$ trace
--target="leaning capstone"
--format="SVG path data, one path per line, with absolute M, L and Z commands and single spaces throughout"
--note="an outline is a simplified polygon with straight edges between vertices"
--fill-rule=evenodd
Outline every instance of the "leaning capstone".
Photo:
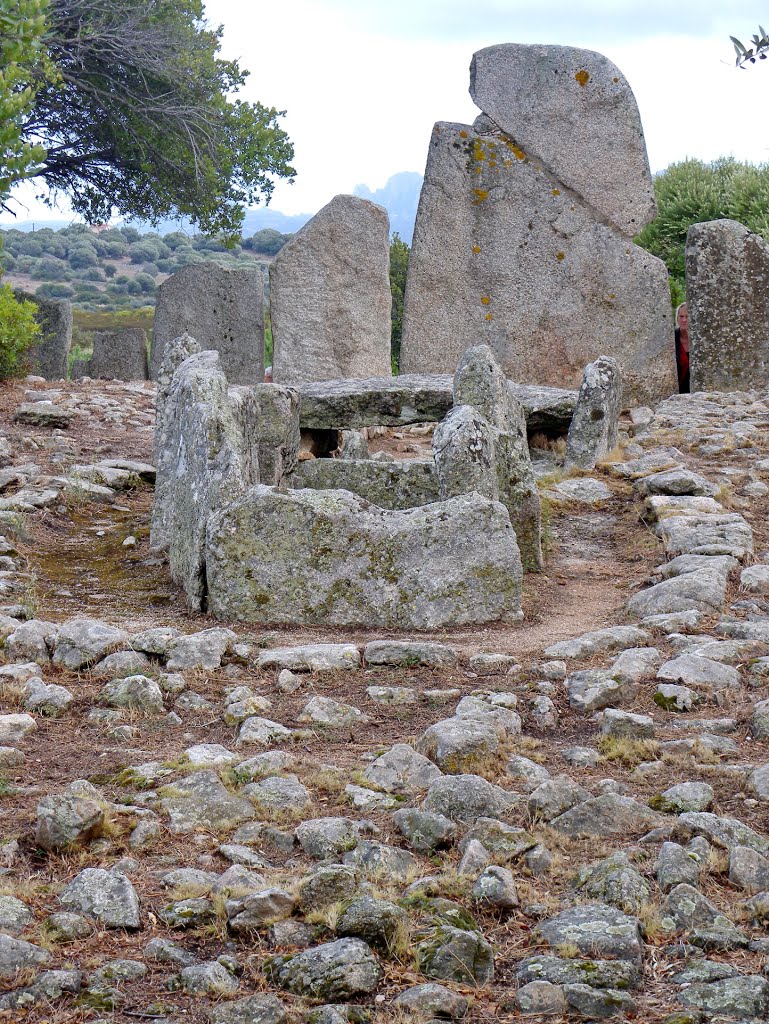
M 355 196 L 339 195 L 326 205 L 283 247 L 270 266 L 271 320 L 274 344 L 273 379 L 280 383 L 287 383 L 391 376 L 390 329 L 391 294 L 389 280 L 389 220 L 384 208 Z
M 184 587 L 190 607 L 200 608 L 204 595 L 204 560 L 203 545 L 207 520 L 211 512 L 230 502 L 258 479 L 257 433 L 258 429 L 258 407 L 252 389 L 230 389 L 221 367 L 219 353 L 204 351 L 187 359 L 174 374 L 158 429 L 164 432 L 157 437 L 157 477 L 151 529 L 151 545 L 154 550 L 168 550 L 172 579 Z
M 301 490 L 284 492 L 257 485 L 209 518 L 205 559 L 209 609 L 215 617 L 255 622 L 377 626 L 400 629 L 431 629 L 447 624 L 520 619 L 521 556 L 504 506 L 473 493 L 411 510 L 385 511 L 347 492 Z
M 632 238 L 656 215 L 654 191 L 637 103 L 627 80 L 613 63 L 599 53 L 570 46 L 503 44 L 484 48 L 474 54 L 470 71 L 470 93 L 477 106 L 525 152 L 534 158 L 624 235 Z M 616 159 L 606 161 L 607 146 Z
M 160 371 L 166 344 L 187 332 L 193 333 L 202 350 L 216 350 L 220 353 L 223 369 L 230 381 L 237 384 L 251 384 L 263 381 L 264 342 L 263 277 L 260 268 L 240 267 L 229 270 L 211 261 L 187 266 L 167 279 L 158 289 L 154 321 L 150 368 L 151 378 L 156 379 Z
M 653 404 L 675 391 L 675 363 L 666 269 L 663 262 L 632 243 L 631 236 L 646 222 L 640 214 L 620 228 L 597 214 L 590 199 L 575 192 L 536 152 L 521 145 L 512 126 L 505 133 L 482 117 L 475 126 L 438 122 L 433 130 L 415 228 L 405 296 L 401 364 L 404 373 L 452 373 L 469 344 L 486 343 L 496 354 L 506 375 L 518 382 L 577 388 L 585 365 L 601 354 L 616 359 L 625 380 L 624 404 Z M 548 113 L 544 91 L 531 84 L 521 94 L 538 125 Z M 576 119 L 569 129 L 557 128 L 561 141 L 579 135 Z M 616 183 L 626 196 L 628 179 L 623 165 Z M 648 215 L 654 211 L 648 169 L 643 187 L 649 191 Z M 592 93 L 572 79 L 577 100 Z M 593 150 L 604 164 L 606 137 Z M 558 63 L 560 48 L 545 47 Z M 643 152 L 639 131 L 634 145 Z M 610 130 L 620 129 L 618 117 Z
M 769 317 L 769 246 L 763 238 L 735 220 L 721 219 L 692 225 L 688 232 L 686 246 L 686 274 L 691 356 L 691 391 L 736 391 L 767 387 L 769 380 L 765 323 Z
M 585 367 L 576 407 L 568 432 L 564 464 L 566 468 L 573 467 L 592 470 L 618 443 L 618 421 L 622 406 L 622 374 L 616 360 L 602 356 Z
M 145 331 L 139 328 L 126 328 L 119 330 L 93 332 L 93 353 L 89 366 L 89 375 L 93 378 L 104 378 L 128 381 L 146 380 L 148 376 L 147 339 Z

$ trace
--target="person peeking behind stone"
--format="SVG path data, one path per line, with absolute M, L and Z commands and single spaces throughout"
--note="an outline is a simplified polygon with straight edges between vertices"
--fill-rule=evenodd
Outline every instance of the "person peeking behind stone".
M 684 302 L 678 306 L 675 312 L 675 351 L 678 377 L 679 393 L 690 393 L 690 348 L 688 314 L 687 302 Z

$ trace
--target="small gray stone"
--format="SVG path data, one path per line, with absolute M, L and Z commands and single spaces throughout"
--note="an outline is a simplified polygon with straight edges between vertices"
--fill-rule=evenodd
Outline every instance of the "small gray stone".
M 112 872 L 97 868 L 85 868 L 66 887 L 60 895 L 60 901 L 65 908 L 81 912 L 97 919 L 102 926 L 108 929 L 117 928 L 137 929 L 140 925 L 139 910 L 139 901 L 131 882 L 120 872 Z

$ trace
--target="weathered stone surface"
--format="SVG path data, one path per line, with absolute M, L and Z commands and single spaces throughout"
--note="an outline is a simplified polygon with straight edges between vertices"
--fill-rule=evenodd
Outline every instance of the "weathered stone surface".
M 571 836 L 584 835 L 600 836 L 627 835 L 638 835 L 662 824 L 663 820 L 660 816 L 630 797 L 610 793 L 581 802 L 552 821 L 551 826 L 557 830 Z
M 118 330 L 93 332 L 93 355 L 89 361 L 87 373 L 91 378 L 105 378 L 129 381 L 136 380 L 144 380 L 148 379 L 147 337 L 145 331 L 139 328 L 126 328 Z
M 431 641 L 403 639 L 405 640 L 382 640 L 369 642 L 364 649 L 364 659 L 367 665 L 385 665 L 410 667 L 416 665 L 439 667 L 451 665 L 457 663 L 457 651 L 447 645 Z
M 389 221 L 385 208 L 355 196 L 338 195 L 312 218 L 280 251 L 270 266 L 270 296 L 272 329 L 274 342 L 273 379 L 281 383 L 387 376 L 390 372 L 390 348 Z
M 727 1015 L 728 1019 L 764 1021 L 769 1011 L 769 982 L 757 974 L 686 986 L 681 992 L 678 999 L 686 1006 L 705 1010 L 710 1014 Z
M 19 973 L 38 966 L 50 960 L 50 953 L 38 946 L 20 939 L 16 939 L 0 932 L 0 979 L 4 982 L 12 981 Z
M 347 492 L 294 491 L 282 494 L 260 485 L 209 518 L 206 564 L 210 611 L 217 616 L 245 621 L 316 623 L 427 629 L 450 623 L 515 620 L 520 617 L 520 556 L 506 509 L 475 494 L 411 510 L 386 512 Z
M 416 946 L 416 955 L 420 970 L 425 976 L 465 984 L 482 985 L 494 980 L 494 956 L 492 947 L 480 933 L 446 925 L 438 927 Z
M 404 509 L 439 501 L 441 497 L 434 462 L 425 460 L 413 460 L 385 463 L 367 459 L 335 459 L 321 458 L 300 462 L 287 480 L 288 486 L 295 488 L 311 488 L 316 490 L 333 489 L 347 490 L 382 508 L 391 509 Z
M 332 644 L 317 643 L 292 647 L 268 649 L 260 652 L 256 660 L 257 668 L 271 668 L 292 670 L 292 672 L 354 670 L 359 668 L 361 660 L 359 649 L 353 644 L 346 643 Z
M 233 1001 L 221 1002 L 206 1012 L 213 1024 L 284 1024 L 286 1017 L 286 1012 L 283 1005 L 277 997 L 271 994 L 257 994 Z
M 151 531 L 151 545 L 154 550 L 168 550 L 172 578 L 183 587 L 192 608 L 200 608 L 204 595 L 204 542 L 206 522 L 211 512 L 232 500 L 251 484 L 258 482 L 258 456 L 256 438 L 258 431 L 258 407 L 250 389 L 228 389 L 218 353 L 204 351 L 187 359 L 175 373 L 167 397 L 161 426 L 166 433 L 158 438 L 157 476 Z
M 296 470 L 300 441 L 299 413 L 300 397 L 296 389 L 275 384 L 261 384 L 249 389 L 248 403 L 255 402 L 258 425 L 256 439 L 259 481 L 270 486 L 282 484 L 286 476 Z
M 769 317 L 769 247 L 762 237 L 734 220 L 722 219 L 691 225 L 687 236 L 686 251 L 686 271 L 689 318 L 691 391 L 734 391 L 765 387 L 769 384 L 769 372 L 767 368 L 765 323 Z
M 667 614 L 693 610 L 711 613 L 721 608 L 725 598 L 727 581 L 725 576 L 708 568 L 704 568 L 667 579 L 635 594 L 627 603 L 628 611 L 639 618 L 662 614 Z
M 202 350 L 218 350 L 223 369 L 231 383 L 250 384 L 263 381 L 264 335 L 263 310 L 263 278 L 260 267 L 228 269 L 212 262 L 188 265 L 167 279 L 157 291 L 149 375 L 155 380 L 160 370 L 166 344 L 186 332 L 194 336 Z
M 569 428 L 564 463 L 565 467 L 576 467 L 590 470 L 618 444 L 618 420 L 622 407 L 622 376 L 620 368 L 614 359 L 600 357 L 585 367 L 574 414 Z
M 72 340 L 73 315 L 71 302 L 64 299 L 44 299 L 23 291 L 15 289 L 14 293 L 17 299 L 28 300 L 34 303 L 37 308 L 35 318 L 41 329 L 42 338 L 40 343 L 32 348 L 29 353 L 33 371 L 48 380 L 64 379 L 67 375 L 67 359 Z
M 248 800 L 229 792 L 213 770 L 204 770 L 185 777 L 160 790 L 161 806 L 169 816 L 171 830 L 176 833 L 193 832 L 199 827 L 215 830 L 223 830 L 255 817 L 254 809 Z
M 399 994 L 393 1001 L 394 1006 L 426 1019 L 431 1018 L 450 1019 L 455 1020 L 464 1017 L 470 1004 L 466 998 L 440 985 L 433 983 L 412 986 Z
M 514 800 L 514 796 L 503 789 L 490 783 L 480 776 L 469 774 L 450 776 L 443 776 L 432 782 L 422 806 L 425 811 L 441 814 L 450 820 L 473 822 L 482 817 L 499 817 Z
M 407 374 L 403 373 L 393 377 L 321 382 L 296 385 L 301 398 L 300 423 L 302 428 L 313 429 L 357 428 L 381 425 L 398 426 L 412 423 L 441 421 L 453 404 L 453 374 Z M 508 381 L 508 388 L 523 407 L 529 430 L 558 434 L 567 432 L 577 398 L 577 391 L 560 388 L 525 384 Z
M 628 237 L 637 234 L 656 214 L 653 187 L 638 108 L 632 90 L 619 69 L 602 54 L 571 46 L 502 44 L 484 48 L 473 55 L 470 73 L 470 93 L 477 106 L 527 153 L 542 163 L 550 172 Z M 614 157 L 607 161 L 607 147 Z
M 720 816 L 707 812 L 687 812 L 680 815 L 677 821 L 677 829 L 688 835 L 703 836 L 716 845 L 730 850 L 738 846 L 744 846 L 764 855 L 769 854 L 769 839 L 759 834 L 738 819 Z
M 382 976 L 382 971 L 376 958 L 367 944 L 359 939 L 343 938 L 288 957 L 277 956 L 266 962 L 265 971 L 272 982 L 294 994 L 322 1000 L 342 1000 L 372 992 L 377 986 Z
M 454 378 L 454 405 L 445 419 L 437 427 L 433 437 L 433 452 L 441 499 L 473 491 L 503 503 L 508 510 L 525 567 L 534 570 L 542 566 L 540 500 L 528 448 L 525 416 L 521 405 L 511 393 L 504 375 L 490 347 L 483 345 L 469 348 L 460 359 Z
M 364 773 L 366 780 L 389 793 L 413 794 L 427 789 L 433 781 L 441 775 L 440 769 L 429 759 L 407 744 L 395 744 L 392 748 L 372 762 L 366 769 Z
M 640 960 L 642 951 L 638 920 L 600 902 L 581 906 L 566 910 L 554 917 L 540 923 L 537 927 L 537 934 L 548 945 L 557 947 L 562 944 L 575 945 L 582 955 L 600 958 L 607 956 L 623 960 Z
M 45 796 L 38 805 L 35 838 L 36 845 L 45 850 L 62 850 L 80 843 L 84 843 L 98 835 L 105 819 L 103 806 L 94 801 L 67 794 Z
M 433 131 L 413 241 L 405 299 L 401 365 L 405 373 L 452 372 L 469 344 L 486 343 L 497 355 L 506 374 L 516 381 L 578 387 L 585 364 L 601 354 L 617 359 L 625 378 L 625 404 L 649 403 L 676 390 L 671 324 L 667 298 L 667 273 L 663 263 L 632 244 L 624 234 L 596 218 L 592 207 L 566 188 L 546 166 L 498 129 L 438 122 Z
M 109 871 L 99 868 L 86 868 L 79 873 L 67 886 L 60 895 L 60 901 L 64 907 L 70 910 L 80 911 L 88 916 L 96 918 L 103 927 L 135 929 L 140 926 L 139 911 L 139 901 L 133 886 L 126 876 L 118 871 Z
M 598 989 L 611 988 L 627 989 L 637 984 L 639 972 L 638 965 L 631 961 L 622 959 L 606 960 L 590 957 L 590 959 L 576 959 L 540 954 L 524 959 L 518 966 L 517 971 L 518 982 L 523 983 L 539 979 L 558 985 L 586 983 Z
M 732 513 L 681 516 L 681 515 L 670 516 L 662 520 L 655 529 L 656 534 L 662 539 L 667 555 L 674 556 L 683 554 L 726 555 L 741 559 L 753 551 L 753 534 L 749 525 L 741 515 Z

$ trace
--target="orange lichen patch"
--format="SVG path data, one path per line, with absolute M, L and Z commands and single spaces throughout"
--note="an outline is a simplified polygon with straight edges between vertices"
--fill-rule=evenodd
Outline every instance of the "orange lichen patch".
M 485 316 L 485 320 L 488 321 L 494 320 L 493 319 L 493 315 L 491 313 L 487 313 Z
M 555 188 L 551 190 L 551 194 L 554 196 L 559 196 L 561 193 L 560 189 Z
M 459 133 L 459 137 L 464 139 L 468 138 L 468 134 L 466 130 L 461 130 Z
M 613 81 L 615 84 L 619 82 L 619 77 L 615 76 L 613 79 Z
M 575 78 L 581 87 L 585 87 L 587 83 L 590 79 L 590 74 L 586 70 L 582 69 L 575 74 Z
M 472 250 L 474 254 L 478 254 L 482 251 L 481 250 L 480 246 L 476 244 L 476 245 L 473 246 Z
M 559 262 L 564 260 L 566 255 L 564 251 L 558 251 L 556 254 L 556 258 Z
M 524 151 L 520 147 L 513 143 L 510 148 L 511 148 L 513 153 L 518 160 L 522 161 L 526 159 L 526 155 Z
M 475 189 L 473 191 L 475 198 L 472 204 L 476 205 L 486 200 L 489 194 L 487 190 Z
M 484 305 L 488 305 L 490 302 L 490 297 L 488 296 L 482 296 L 481 299 L 481 303 Z
M 474 153 L 473 153 L 475 161 L 481 161 L 485 160 L 486 156 L 485 155 L 483 143 L 480 139 L 476 139 L 474 143 Z

